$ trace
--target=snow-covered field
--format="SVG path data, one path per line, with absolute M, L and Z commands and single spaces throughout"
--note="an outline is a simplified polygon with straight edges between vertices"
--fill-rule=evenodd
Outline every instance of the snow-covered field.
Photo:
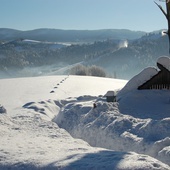
M 70 76 L 48 76 L 42 77 L 7 79 L 0 79 L 0 112 L 0 170 L 9 169 L 31 169 L 48 169 L 46 170 L 58 169 L 71 170 L 88 169 L 143 170 L 161 170 L 170 169 L 170 92 L 166 90 L 158 91 L 140 91 L 134 90 L 121 96 L 118 102 L 111 103 L 107 103 L 104 96 L 107 91 L 121 89 L 128 81 L 105 78 Z M 94 102 L 98 107 L 93 108 Z

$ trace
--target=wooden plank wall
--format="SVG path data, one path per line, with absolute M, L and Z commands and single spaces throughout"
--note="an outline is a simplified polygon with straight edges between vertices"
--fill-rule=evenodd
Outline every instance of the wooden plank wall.
M 170 89 L 170 72 L 167 70 L 161 70 L 158 74 L 152 77 L 152 78 L 142 85 L 138 87 L 139 90 L 146 89 L 159 89 L 157 90 L 164 89 Z

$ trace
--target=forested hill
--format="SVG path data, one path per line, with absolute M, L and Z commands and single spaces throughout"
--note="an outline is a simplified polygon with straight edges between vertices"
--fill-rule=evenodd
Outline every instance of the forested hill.
M 102 41 L 108 39 L 137 39 L 146 34 L 146 32 L 138 31 L 134 31 L 123 29 L 112 29 L 92 30 L 70 30 L 50 29 L 39 29 L 27 31 L 22 31 L 11 29 L 4 28 L 0 28 L 0 40 L 2 41 L 18 39 L 31 39 L 41 41 L 60 42 L 87 42 Z
M 74 65 L 80 63 L 83 65 L 88 66 L 96 65 L 101 67 L 105 69 L 109 76 L 112 76 L 118 78 L 128 79 L 132 77 L 146 67 L 151 66 L 156 66 L 156 62 L 159 57 L 163 55 L 168 55 L 168 41 L 167 36 L 161 36 L 161 33 L 151 33 L 145 35 L 138 39 L 132 40 L 121 40 L 109 39 L 101 41 L 96 41 L 93 43 L 78 43 L 74 44 L 50 42 L 46 42 L 24 39 L 19 39 L 11 41 L 2 41 L 0 47 L 0 76 L 3 77 L 4 75 L 8 77 L 17 76 L 21 76 L 17 73 L 22 71 L 22 76 L 43 75 L 48 73 L 55 74 L 68 74 L 70 68 Z M 27 75 L 27 71 L 31 72 L 36 68 L 34 74 L 30 73 Z M 60 69 L 60 73 L 56 71 Z

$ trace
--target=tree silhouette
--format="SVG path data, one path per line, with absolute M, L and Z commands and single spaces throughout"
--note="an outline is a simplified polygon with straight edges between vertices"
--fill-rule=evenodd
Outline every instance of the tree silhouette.
M 162 7 L 162 6 L 155 2 L 155 3 L 160 9 L 166 18 L 168 22 L 168 31 L 163 33 L 166 33 L 168 35 L 169 43 L 169 56 L 170 54 L 170 0 L 159 0 L 159 1 L 167 3 L 166 4 L 166 12 Z

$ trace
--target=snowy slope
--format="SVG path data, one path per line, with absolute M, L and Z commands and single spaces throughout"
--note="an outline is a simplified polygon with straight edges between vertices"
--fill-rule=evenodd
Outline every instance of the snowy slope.
M 145 127 L 150 129 L 149 124 L 153 119 L 146 119 L 136 118 L 119 112 L 118 103 L 111 104 L 105 102 L 105 98 L 101 97 L 109 90 L 116 90 L 122 88 L 127 81 L 104 78 L 69 76 L 49 76 L 47 77 L 21 78 L 17 79 L 0 79 L 0 104 L 5 108 L 7 113 L 1 113 L 0 116 L 0 169 L 50 169 L 103 169 L 128 170 L 144 169 L 149 170 L 166 169 L 170 169 L 167 164 L 169 148 L 169 139 L 168 137 L 159 143 L 157 140 L 157 145 L 153 145 L 153 152 L 158 150 L 162 147 L 160 154 L 160 161 L 149 156 L 135 153 L 136 151 L 132 146 L 140 147 L 145 144 L 143 134 L 147 134 Z M 105 142 L 103 146 L 97 147 L 93 147 L 82 140 L 73 138 L 69 133 L 73 134 L 76 138 L 75 130 L 81 139 L 80 133 L 85 136 L 87 141 L 93 145 L 98 146 L 97 141 L 99 141 L 98 137 L 100 136 L 100 143 Z M 103 147 L 110 148 L 115 142 L 118 147 L 117 151 L 100 148 Z M 168 118 L 159 126 L 166 124 L 168 129 Z M 93 109 L 93 102 L 97 103 L 97 108 Z M 126 144 L 121 138 L 122 135 L 127 140 Z M 137 129 L 141 129 L 143 135 L 139 136 L 141 132 L 138 133 Z M 130 148 L 120 148 L 125 144 Z M 163 136 L 169 135 L 164 132 L 162 127 Z M 132 132 L 136 129 L 136 134 Z M 63 126 L 66 130 L 59 127 Z M 162 163 L 163 160 L 166 164 Z

